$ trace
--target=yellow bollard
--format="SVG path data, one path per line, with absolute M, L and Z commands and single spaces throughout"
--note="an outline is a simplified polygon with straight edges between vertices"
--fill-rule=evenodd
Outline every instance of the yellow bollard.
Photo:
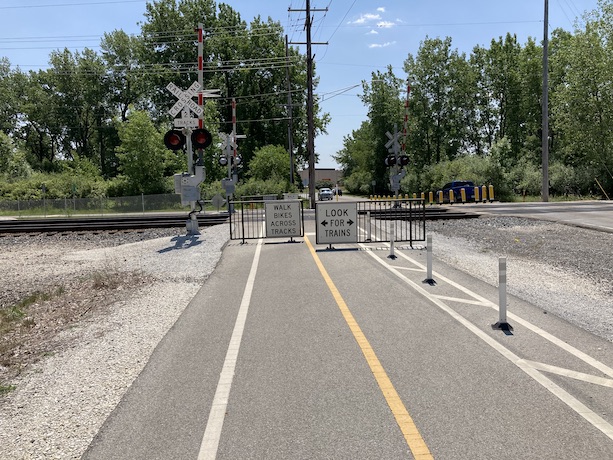
M 444 199 L 443 191 L 439 190 L 438 193 L 438 203 L 441 204 L 443 203 Z
M 416 199 L 417 198 L 417 194 L 415 193 L 413 193 L 413 199 Z
M 487 189 L 485 185 L 483 185 L 482 188 L 482 201 L 485 202 L 486 202 L 487 198 Z
M 452 204 L 455 202 L 454 195 L 454 194 L 453 190 L 449 190 L 449 203 Z
M 460 191 L 461 196 L 461 200 L 463 204 L 466 203 L 466 192 L 464 188 L 461 188 Z
M 421 192 L 420 196 L 422 201 L 423 199 L 425 202 L 425 192 Z
M 493 202 L 494 200 L 494 189 L 493 185 L 489 185 L 489 198 L 490 202 Z
M 478 203 L 479 201 L 479 194 L 480 188 L 477 186 L 475 186 L 474 189 L 474 197 L 475 203 Z
M 429 193 L 429 204 L 432 205 L 434 201 L 434 194 L 431 190 Z

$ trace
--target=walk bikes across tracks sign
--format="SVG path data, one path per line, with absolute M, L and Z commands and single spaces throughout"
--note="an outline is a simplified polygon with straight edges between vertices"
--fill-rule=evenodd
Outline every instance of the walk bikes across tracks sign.
M 243 244 L 247 239 L 274 238 L 291 238 L 304 236 L 304 212 L 302 200 L 275 200 L 273 194 L 273 199 L 268 200 L 266 196 L 257 196 L 258 199 L 234 201 L 230 201 L 230 239 L 235 240 L 243 240 Z
M 278 200 L 265 203 L 266 237 L 298 237 L 303 235 L 302 216 L 301 201 Z

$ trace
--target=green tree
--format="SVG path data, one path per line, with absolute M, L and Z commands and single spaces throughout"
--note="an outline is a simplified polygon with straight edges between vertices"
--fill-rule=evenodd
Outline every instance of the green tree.
M 166 151 L 163 142 L 163 135 L 155 127 L 147 113 L 140 111 L 134 111 L 128 117 L 127 122 L 118 122 L 118 128 L 121 144 L 117 149 L 117 155 L 119 159 L 119 170 L 126 177 L 132 193 L 143 193 L 148 194 L 165 192 L 164 174 Z
M 361 126 L 343 139 L 343 148 L 333 157 L 343 170 L 344 184 L 348 191 L 352 193 L 368 194 L 373 192 L 371 183 L 373 179 L 374 158 L 373 154 L 376 142 L 372 134 L 371 125 L 369 121 L 364 121 Z
M 398 132 L 402 132 L 403 112 L 403 104 L 400 99 L 400 93 L 403 81 L 395 76 L 390 65 L 385 73 L 378 71 L 372 73 L 371 83 L 363 82 L 363 90 L 362 101 L 369 107 L 368 115 L 373 142 L 373 148 L 368 167 L 372 174 L 372 180 L 376 182 L 375 193 L 383 193 L 389 189 L 389 169 L 385 164 L 385 158 L 389 155 L 388 148 L 384 145 L 389 141 L 386 132 L 394 133 L 395 128 Z
M 584 30 L 575 32 L 574 37 L 566 39 L 565 46 L 556 53 L 554 62 L 561 66 L 565 64 L 563 75 L 558 76 L 552 97 L 552 112 L 555 118 L 555 126 L 558 133 L 559 147 L 554 153 L 553 160 L 558 158 L 566 165 L 581 169 L 594 169 L 599 179 L 606 184 L 609 190 L 613 189 L 613 100 L 613 56 L 613 7 L 611 2 L 600 1 L 600 10 L 589 17 Z
M 290 161 L 288 153 L 284 147 L 270 145 L 257 149 L 250 165 L 250 176 L 257 180 L 272 180 L 289 182 L 290 177 Z
M 421 42 L 418 52 L 414 58 L 410 53 L 404 65 L 404 69 L 411 84 L 411 114 L 416 123 L 416 129 L 422 133 L 414 137 L 413 147 L 416 155 L 415 161 L 418 166 L 456 157 L 461 151 L 464 139 L 465 127 L 465 117 L 470 109 L 465 107 L 468 101 L 465 97 L 471 90 L 462 83 L 468 69 L 464 57 L 452 48 L 452 41 L 450 37 L 443 39 L 438 38 L 434 39 L 428 38 Z

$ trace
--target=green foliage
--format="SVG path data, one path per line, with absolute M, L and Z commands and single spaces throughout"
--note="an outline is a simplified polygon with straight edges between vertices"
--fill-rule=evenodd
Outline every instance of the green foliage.
M 207 200 L 211 200 L 214 196 L 218 194 L 225 198 L 226 197 L 226 193 L 224 189 L 221 185 L 221 181 L 217 181 L 209 183 L 204 183 L 200 185 L 201 191 L 201 195 L 202 199 Z
M 147 113 L 136 111 L 130 114 L 126 122 L 118 123 L 118 129 L 121 145 L 117 150 L 117 155 L 119 159 L 119 169 L 126 178 L 131 194 L 147 193 L 145 194 L 161 193 L 165 190 L 164 177 L 166 150 L 163 143 L 163 136 L 155 127 Z
M 335 183 L 329 180 L 319 180 L 321 181 L 317 181 L 315 187 L 317 188 L 315 189 L 327 188 L 334 189 L 336 185 Z
M 237 185 L 234 196 L 237 197 L 253 196 L 273 194 L 277 195 L 279 198 L 284 193 L 290 193 L 297 192 L 296 187 L 284 181 L 279 181 L 271 179 L 269 180 L 258 180 L 253 178 Z
M 219 88 L 225 97 L 237 97 L 237 119 L 257 121 L 239 125 L 240 134 L 247 134 L 239 148 L 244 161 L 243 175 L 254 180 L 249 189 L 269 180 L 286 183 L 289 167 L 285 146 L 287 124 L 278 122 L 289 70 L 293 109 L 293 140 L 297 168 L 306 164 L 306 58 L 297 48 L 289 47 L 289 67 L 271 65 L 286 59 L 282 24 L 257 17 L 247 22 L 229 5 L 211 0 L 165 0 L 147 2 L 140 34 L 131 36 L 120 30 L 105 34 L 98 52 L 86 48 L 80 51 L 54 50 L 49 57 L 49 69 L 26 73 L 12 69 L 7 59 L 0 59 L 0 173 L 5 180 L 0 186 L 1 197 L 37 198 L 44 182 L 49 197 L 172 192 L 172 174 L 186 170 L 185 156 L 163 150 L 160 133 L 168 129 L 169 81 L 184 89 L 193 82 L 194 26 L 201 23 L 208 32 L 204 65 L 220 71 L 204 73 L 204 87 Z M 396 76 L 391 67 L 373 73 L 370 82 L 364 82 L 362 100 L 368 107 L 368 119 L 347 137 L 335 157 L 344 170 L 346 187 L 354 193 L 371 194 L 374 180 L 376 193 L 389 193 L 389 170 L 382 161 L 388 154 L 386 132 L 403 131 L 405 110 L 408 114 L 406 149 L 412 161 L 401 189 L 431 188 L 457 177 L 498 184 L 500 198 L 526 190 L 538 194 L 541 156 L 541 101 L 542 47 L 532 38 L 522 44 L 511 33 L 492 39 L 488 46 L 476 46 L 467 56 L 454 48 L 450 37 L 423 38 L 416 54 L 407 56 L 402 77 Z M 609 0 L 599 0 L 597 9 L 585 17 L 584 26 L 573 31 L 554 30 L 550 43 L 550 181 L 553 194 L 601 194 L 594 181 L 598 180 L 613 197 L 613 87 L 610 74 L 613 67 L 613 3 Z M 229 99 L 205 103 L 205 123 L 210 132 L 230 132 L 233 109 Z M 228 174 L 216 161 L 222 153 L 217 139 L 204 155 L 208 183 L 217 182 Z M 330 116 L 322 112 L 315 98 L 315 133 L 324 133 Z M 268 146 L 272 138 L 284 147 Z M 407 82 L 411 90 L 405 107 Z M 186 39 L 163 40 L 184 35 Z
M 269 179 L 275 181 L 285 181 L 289 182 L 290 178 L 290 159 L 286 149 L 281 146 L 276 146 L 268 145 L 256 150 L 254 156 L 249 165 L 249 173 L 252 178 L 259 181 L 265 181 Z
M 3 174 L 7 172 L 9 163 L 15 149 L 12 141 L 4 132 L 0 131 L 0 174 Z
M 354 171 L 348 176 L 344 176 L 344 184 L 347 190 L 350 194 L 365 195 L 372 194 L 371 177 L 372 177 L 368 172 L 364 171 Z
M 6 175 L 9 180 L 24 179 L 28 178 L 32 175 L 33 171 L 30 165 L 27 160 L 25 151 L 17 150 L 12 153 L 9 157 L 7 162 L 6 171 Z

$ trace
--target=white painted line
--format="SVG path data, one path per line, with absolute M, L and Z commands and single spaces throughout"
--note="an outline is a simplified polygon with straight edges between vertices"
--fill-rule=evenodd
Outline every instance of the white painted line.
M 613 379 L 609 379 L 579 372 L 568 369 L 542 363 L 527 360 L 523 360 L 527 365 L 535 369 L 546 372 L 571 378 L 593 384 L 613 388 Z
M 472 332 L 504 357 L 514 364 L 557 397 L 568 406 L 608 437 L 613 440 L 613 426 L 570 394 L 543 375 L 510 350 L 498 342 L 436 297 L 431 295 L 426 289 L 409 279 L 397 270 L 387 264 L 387 262 L 371 252 L 367 251 L 376 261 L 393 273 L 419 293 L 439 307 L 453 318 Z
M 403 267 L 399 266 L 394 266 L 394 268 L 399 270 L 414 271 L 419 272 L 424 271 L 418 268 Z
M 613 378 L 613 368 L 609 367 L 576 348 L 535 325 L 512 313 L 507 313 L 507 317 L 511 320 L 511 324 L 519 324 L 535 333 L 586 363 L 605 374 Z M 497 310 L 498 306 L 493 302 L 475 293 L 463 286 L 445 277 L 438 273 L 433 272 L 437 279 L 445 282 L 471 297 L 482 303 L 483 305 Z M 399 252 L 399 255 L 417 266 L 421 266 L 425 270 L 425 266 L 401 252 Z
M 432 296 L 441 300 L 445 300 L 449 301 L 462 303 L 482 306 L 486 306 L 481 301 L 468 299 L 452 297 L 448 296 L 438 295 L 432 294 Z
M 198 460 L 214 460 L 216 457 L 229 398 L 230 391 L 233 380 L 239 350 L 243 334 L 258 266 L 263 240 L 259 238 L 253 261 L 247 281 L 228 349 L 226 355 L 204 433 L 199 453 Z

